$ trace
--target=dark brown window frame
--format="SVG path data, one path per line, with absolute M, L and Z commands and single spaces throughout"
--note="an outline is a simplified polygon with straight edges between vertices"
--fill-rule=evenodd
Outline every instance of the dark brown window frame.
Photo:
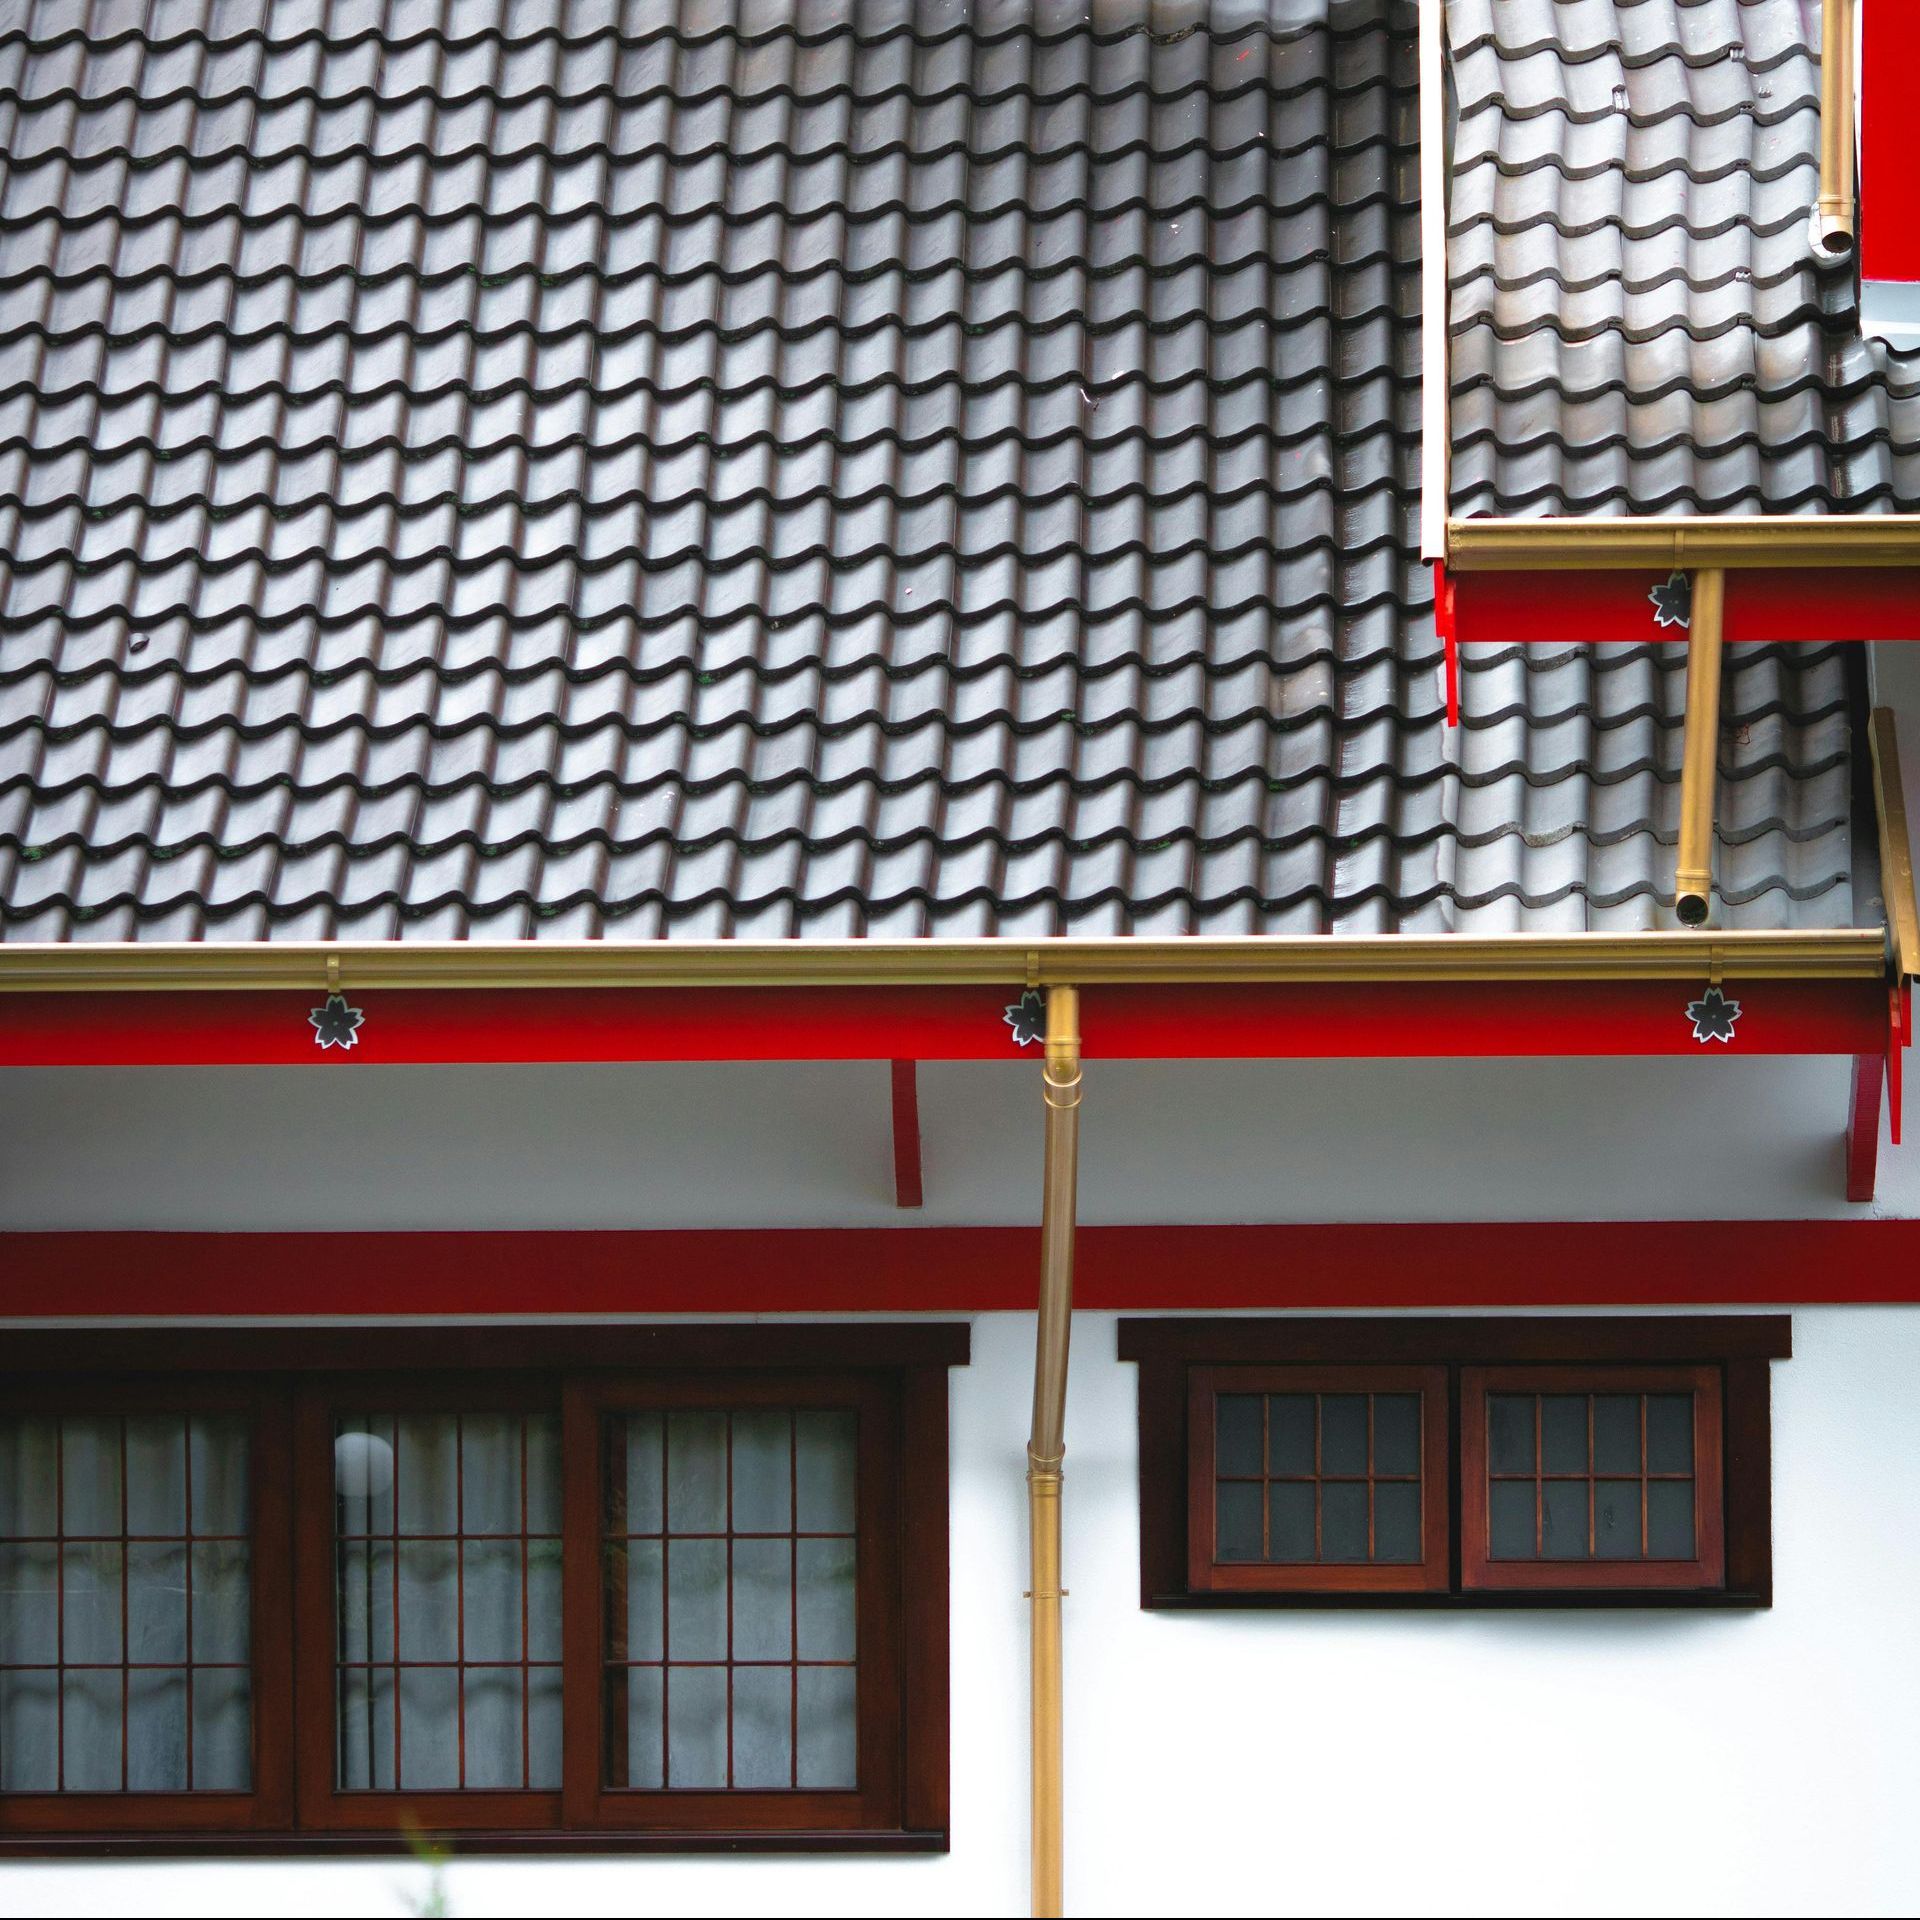
M 1188 1371 L 1190 1436 L 1188 1586 L 1194 1593 L 1367 1592 L 1383 1593 L 1441 1591 L 1447 1588 L 1450 1509 L 1447 1464 L 1447 1386 L 1445 1369 L 1429 1367 L 1193 1366 Z M 1344 1393 L 1416 1393 L 1422 1396 L 1422 1558 L 1414 1562 L 1315 1562 L 1223 1561 L 1216 1557 L 1212 1504 L 1216 1496 L 1216 1398 L 1223 1393 Z
M 1635 1589 L 1718 1590 L 1725 1582 L 1723 1427 L 1725 1390 L 1720 1368 L 1713 1365 L 1593 1367 L 1510 1365 L 1498 1367 L 1461 1367 L 1459 1383 L 1461 1584 L 1468 1591 Z M 1695 1429 L 1693 1444 L 1696 1554 L 1684 1560 L 1613 1559 L 1497 1561 L 1491 1556 L 1486 1400 L 1492 1392 L 1594 1394 L 1620 1390 L 1636 1393 L 1685 1391 L 1694 1399 Z M 1588 1471 L 1578 1477 L 1591 1486 L 1599 1478 L 1590 1459 Z M 1569 1581 L 1569 1569 L 1577 1569 L 1578 1581 Z M 1536 1463 L 1536 1484 L 1543 1475 Z
M 1147 1609 L 1388 1608 L 1447 1610 L 1643 1606 L 1678 1608 L 1758 1608 L 1772 1605 L 1770 1363 L 1791 1356 L 1791 1321 L 1786 1315 L 1654 1316 L 1123 1319 L 1118 1326 L 1118 1357 L 1138 1364 L 1141 1605 Z M 1449 1374 L 1447 1498 L 1454 1519 L 1446 1591 L 1343 1590 L 1276 1583 L 1259 1588 L 1202 1587 L 1193 1579 L 1194 1373 L 1206 1369 L 1364 1368 L 1375 1371 L 1436 1366 Z M 1720 1387 L 1722 1579 L 1712 1587 L 1634 1579 L 1615 1576 L 1614 1563 L 1556 1562 L 1553 1583 L 1468 1586 L 1461 1547 L 1469 1508 L 1462 1496 L 1461 1381 L 1466 1369 L 1579 1369 L 1617 1386 L 1671 1369 L 1711 1368 Z
M 447 1835 L 459 1851 L 944 1851 L 949 1827 L 948 1368 L 967 1362 L 970 1330 L 962 1323 L 816 1324 L 25 1332 L 9 1335 L 0 1402 L 14 1407 L 239 1407 L 252 1418 L 254 1783 L 251 1793 L 0 1794 L 0 1855 L 404 1851 L 422 1833 Z M 859 1582 L 861 1784 L 856 1790 L 708 1793 L 600 1788 L 599 1588 L 581 1554 L 597 1550 L 599 1451 L 591 1432 L 603 1405 L 779 1400 L 785 1390 L 859 1409 L 859 1524 L 864 1542 Z M 560 1790 L 342 1793 L 334 1788 L 331 1575 L 333 1501 L 323 1448 L 333 1407 L 503 1405 L 550 1410 L 563 1420 L 563 1782 Z M 572 1449 L 586 1435 L 586 1466 Z

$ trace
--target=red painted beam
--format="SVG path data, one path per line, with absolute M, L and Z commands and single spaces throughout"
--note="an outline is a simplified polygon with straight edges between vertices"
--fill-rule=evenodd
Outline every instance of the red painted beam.
M 63 1233 L 0 1235 L 0 1317 L 301 1316 L 983 1311 L 1032 1308 L 1039 1274 L 1036 1227 L 592 1232 L 316 1233 L 275 1234 Z M 1920 1302 L 1920 1221 L 1848 1220 L 1353 1224 L 1083 1227 L 1078 1237 L 1076 1303 L 1090 1309 L 1330 1309 Z
M 1685 641 L 1685 628 L 1658 626 L 1650 594 L 1669 575 L 1626 571 L 1447 571 L 1440 589 L 1442 634 L 1459 643 L 1505 645 Z M 1735 569 L 1726 574 L 1724 638 L 1727 643 L 1878 641 L 1920 640 L 1920 571 L 1899 569 Z
M 896 1206 L 902 1209 L 920 1209 L 924 1197 L 916 1062 L 898 1059 L 891 1061 L 891 1114 Z
M 1920 281 L 1920 148 L 1913 125 L 1914 75 L 1920 71 L 1920 8 L 1910 0 L 1877 0 L 1861 10 L 1860 129 L 1861 152 L 1859 218 L 1862 273 L 1866 279 Z
M 1036 1060 L 1039 1050 L 1016 1048 L 1003 1015 L 1013 991 L 1004 988 L 664 989 L 380 990 L 347 996 L 366 1015 L 352 1048 L 319 1048 L 307 1016 L 323 997 L 318 991 L 33 993 L 0 995 L 0 1066 L 315 1065 L 858 1059 Z M 1083 992 L 1084 1045 L 1087 1058 L 1219 1058 L 1532 1057 L 1747 1053 L 1856 1054 L 1883 1051 L 1888 1041 L 1885 991 L 1878 981 L 1738 981 L 1730 990 L 1743 1009 L 1732 1044 L 1701 1047 L 1684 1010 L 1705 980 L 1700 981 L 1100 987 Z
M 1871 1202 L 1875 1192 L 1882 1103 L 1881 1096 L 1886 1064 L 1881 1055 L 1857 1055 L 1853 1065 L 1846 1144 L 1846 1192 L 1848 1201 L 1859 1203 Z

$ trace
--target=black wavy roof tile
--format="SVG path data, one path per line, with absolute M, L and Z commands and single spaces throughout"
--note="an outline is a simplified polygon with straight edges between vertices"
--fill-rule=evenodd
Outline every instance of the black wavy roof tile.
M 1420 410 L 1417 68 L 1407 0 L 811 0 L 331 0 L 33 0 L 0 16 L 0 930 L 6 939 L 527 939 L 1386 932 L 1664 924 L 1675 821 L 1683 658 L 1676 649 L 1468 654 L 1461 730 L 1443 727 L 1441 654 L 1416 543 Z M 1463 401 L 1463 468 L 1489 433 L 1534 491 L 1632 489 L 1648 455 L 1697 490 L 1688 408 L 1723 411 L 1717 444 L 1797 472 L 1834 408 L 1830 388 L 1785 367 L 1763 414 L 1724 345 L 1674 356 L 1641 311 L 1697 281 L 1704 338 L 1753 298 L 1794 326 L 1805 298 L 1772 195 L 1805 172 L 1806 109 L 1791 87 L 1766 114 L 1741 206 L 1706 231 L 1689 199 L 1647 215 L 1622 181 L 1707 179 L 1738 91 L 1670 65 L 1661 30 L 1624 55 L 1649 88 L 1627 176 L 1608 172 L 1604 18 L 1579 0 L 1567 44 L 1462 50 L 1462 73 L 1512 67 L 1507 142 L 1553 172 L 1463 173 L 1455 238 L 1458 367 L 1495 342 L 1484 414 Z M 1720 856 L 1723 915 L 1740 926 L 1850 922 L 1849 687 L 1840 657 L 1769 650 L 1730 663 Z M 1912 486 L 1902 442 L 1876 431 L 1879 371 L 1847 386 L 1879 489 Z M 1502 249 L 1545 220 L 1562 251 L 1515 274 Z M 1645 392 L 1658 438 L 1614 431 L 1623 394 Z M 1766 57 L 1805 92 L 1792 45 Z M 1569 226 L 1570 182 L 1598 183 Z

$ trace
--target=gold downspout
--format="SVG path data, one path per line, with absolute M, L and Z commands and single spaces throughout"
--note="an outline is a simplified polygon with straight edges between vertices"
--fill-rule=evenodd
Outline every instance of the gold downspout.
M 1703 568 L 1693 575 L 1689 635 L 1678 853 L 1676 869 L 1676 914 L 1689 928 L 1703 925 L 1709 917 L 1719 728 L 1724 594 L 1724 573 L 1716 568 Z
M 1042 1249 L 1033 1406 L 1027 1472 L 1030 1537 L 1031 1714 L 1031 1901 L 1034 1916 L 1057 1916 L 1063 1912 L 1062 1808 L 1063 1804 L 1061 1514 L 1064 1416 L 1072 1304 L 1081 1067 L 1077 988 L 1056 985 L 1048 991 L 1044 1073 L 1045 1131 Z
M 1856 221 L 1855 87 L 1854 82 L 1855 0 L 1822 0 L 1820 184 L 1814 224 L 1818 245 L 1832 256 L 1846 253 L 1854 245 Z

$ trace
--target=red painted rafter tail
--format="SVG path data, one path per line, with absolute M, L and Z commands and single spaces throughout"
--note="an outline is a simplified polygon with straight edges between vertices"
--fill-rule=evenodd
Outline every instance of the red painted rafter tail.
M 1880 1057 L 1869 1053 L 1854 1057 L 1846 1145 L 1846 1192 L 1849 1203 L 1870 1203 L 1876 1194 L 1877 1154 L 1881 1122 L 1883 1077 L 1886 1070 Z
M 1894 983 L 1889 992 L 1889 1029 L 1885 1056 L 1888 1093 L 1890 1143 L 1898 1147 L 1902 1139 L 1902 1051 L 1907 1043 L 1910 1027 L 1908 1016 L 1907 983 L 1902 980 Z
M 923 1205 L 924 1197 L 921 1139 L 917 1089 L 917 1064 L 912 1059 L 891 1061 L 891 1113 L 894 1178 L 896 1207 L 915 1210 Z
M 1458 636 L 1454 614 L 1454 590 L 1443 560 L 1434 562 L 1435 613 L 1437 630 L 1443 642 L 1446 724 L 1449 728 L 1458 727 L 1460 717 Z

